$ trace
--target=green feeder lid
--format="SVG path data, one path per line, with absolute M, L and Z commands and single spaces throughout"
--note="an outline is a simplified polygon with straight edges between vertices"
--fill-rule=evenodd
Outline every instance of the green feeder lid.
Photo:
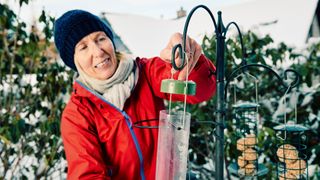
M 283 131 L 296 132 L 300 132 L 308 130 L 308 128 L 304 126 L 297 124 L 280 124 L 282 125 L 275 126 L 274 129 L 276 130 Z
M 196 91 L 196 83 L 192 81 L 183 81 L 171 79 L 164 79 L 166 80 L 162 80 L 161 87 L 161 92 L 165 93 L 176 94 L 180 94 L 195 95 Z

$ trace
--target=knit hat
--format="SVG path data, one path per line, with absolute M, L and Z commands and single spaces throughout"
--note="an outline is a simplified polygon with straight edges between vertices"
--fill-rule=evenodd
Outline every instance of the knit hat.
M 65 13 L 59 18 L 55 21 L 54 30 L 54 38 L 55 44 L 59 52 L 61 57 L 65 64 L 74 70 L 77 71 L 76 67 L 74 63 L 74 52 L 76 44 L 84 37 L 88 35 L 93 32 L 100 31 L 104 31 L 110 39 L 114 45 L 113 33 L 110 27 L 105 23 L 98 17 L 86 11 L 80 10 L 72 10 Z

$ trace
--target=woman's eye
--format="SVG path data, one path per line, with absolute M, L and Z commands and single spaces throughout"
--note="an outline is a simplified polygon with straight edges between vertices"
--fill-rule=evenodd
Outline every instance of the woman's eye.
M 80 51 L 87 49 L 86 48 L 88 47 L 85 45 L 83 45 L 78 48 Z
M 102 36 L 103 37 L 99 37 L 98 40 L 98 41 L 102 41 L 106 40 L 106 37 Z

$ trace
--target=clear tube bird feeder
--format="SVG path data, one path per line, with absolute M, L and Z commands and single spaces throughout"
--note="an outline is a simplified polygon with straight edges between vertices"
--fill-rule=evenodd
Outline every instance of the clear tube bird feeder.
M 194 95 L 196 91 L 196 84 L 192 81 L 188 81 L 188 78 L 184 81 L 177 80 L 173 79 L 173 75 L 174 71 L 172 71 L 171 79 L 166 79 L 162 80 L 161 88 L 161 92 L 170 94 L 169 105 L 169 110 L 164 110 L 160 111 L 159 125 L 158 138 L 157 159 L 156 168 L 156 180 L 185 180 L 187 174 L 188 152 L 189 139 L 191 114 L 188 112 L 186 112 L 186 101 L 187 95 Z M 184 111 L 173 111 L 171 107 L 172 94 L 177 94 L 184 95 Z M 187 60 L 187 67 L 188 65 L 188 58 Z M 189 73 L 187 72 L 187 78 Z

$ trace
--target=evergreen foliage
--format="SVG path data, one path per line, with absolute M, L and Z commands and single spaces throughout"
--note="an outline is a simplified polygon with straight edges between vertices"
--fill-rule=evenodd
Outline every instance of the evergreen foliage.
M 65 178 L 66 172 L 66 165 L 62 142 L 60 135 L 60 120 L 62 111 L 71 92 L 73 77 L 72 71 L 64 66 L 58 58 L 54 56 L 55 52 L 52 40 L 52 33 L 54 18 L 49 16 L 43 11 L 38 20 L 44 29 L 38 30 L 35 26 L 30 32 L 26 28 L 26 24 L 5 4 L 0 4 L 0 141 L 0 179 L 9 179 L 13 177 L 20 179 L 29 179 L 32 174 L 34 179 L 46 178 Z M 275 46 L 270 36 L 258 37 L 254 32 L 248 32 L 243 35 L 246 52 L 244 56 L 248 63 L 257 63 L 269 66 L 281 75 L 284 71 L 284 65 L 296 70 L 302 75 L 302 81 L 296 92 L 292 90 L 285 99 L 288 101 L 286 115 L 289 120 L 294 118 L 294 99 L 293 92 L 297 94 L 298 123 L 303 124 L 311 129 L 307 134 L 308 157 L 310 165 L 318 165 L 318 174 L 314 174 L 314 179 L 319 178 L 320 150 L 320 77 L 320 42 L 308 44 L 305 49 L 299 50 L 290 47 L 283 43 Z M 260 123 L 258 137 L 263 156 L 263 161 L 272 173 L 268 173 L 265 178 L 269 179 L 275 176 L 275 162 L 277 161 L 274 150 L 276 136 L 273 127 L 282 122 L 281 105 L 281 99 L 284 95 L 285 89 L 273 75 L 259 68 L 251 68 L 247 70 L 259 80 L 258 88 Z M 214 148 L 215 143 L 214 136 L 216 101 L 215 97 L 202 104 L 189 106 L 189 110 L 192 114 L 192 118 L 190 142 L 190 169 L 200 179 L 214 179 Z M 232 108 L 234 96 L 232 86 L 229 85 L 227 97 L 227 110 L 225 138 L 225 160 L 227 166 L 235 157 L 235 147 L 231 145 L 236 143 L 234 128 L 232 122 Z M 226 46 L 226 74 L 227 78 L 241 60 L 243 55 L 237 37 L 227 37 Z M 238 100 L 249 101 L 255 101 L 254 85 L 245 78 L 241 78 L 237 82 L 236 94 Z M 202 45 L 205 55 L 215 62 L 216 38 L 205 36 Z M 19 0 L 20 6 L 27 5 L 29 0 Z

